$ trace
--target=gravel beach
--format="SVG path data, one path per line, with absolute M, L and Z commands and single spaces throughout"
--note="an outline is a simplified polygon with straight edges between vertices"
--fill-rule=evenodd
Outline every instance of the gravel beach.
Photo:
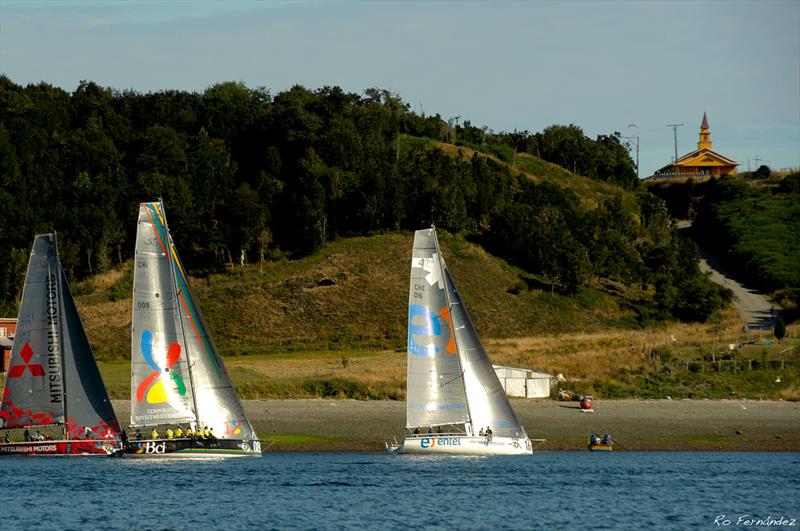
M 594 413 L 581 412 L 576 402 L 560 402 L 549 400 L 513 400 L 512 404 L 531 438 L 547 439 L 541 450 L 584 450 L 591 432 L 612 434 L 618 450 L 652 451 L 657 450 L 771 451 L 800 451 L 800 402 L 784 402 L 736 400 L 630 400 L 594 401 Z M 244 408 L 262 439 L 276 438 L 278 442 L 270 448 L 274 451 L 378 451 L 384 449 L 384 442 L 402 438 L 405 419 L 405 402 L 388 401 L 321 400 L 243 400 Z M 130 409 L 130 402 L 114 400 L 114 406 L 121 421 L 127 425 Z

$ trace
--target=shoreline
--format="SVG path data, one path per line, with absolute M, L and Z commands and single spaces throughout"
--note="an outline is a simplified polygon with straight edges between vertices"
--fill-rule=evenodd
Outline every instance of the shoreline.
M 583 413 L 576 402 L 562 402 L 546 399 L 512 399 L 512 404 L 530 438 L 547 439 L 539 451 L 569 451 L 586 450 L 590 433 L 611 433 L 615 442 L 615 451 L 800 451 L 800 402 L 744 400 L 594 400 L 594 413 Z M 406 402 L 314 399 L 287 400 L 242 400 L 245 410 L 261 439 L 277 441 L 268 451 L 383 451 L 385 442 L 403 438 Z M 129 423 L 130 401 L 112 400 L 121 424 Z

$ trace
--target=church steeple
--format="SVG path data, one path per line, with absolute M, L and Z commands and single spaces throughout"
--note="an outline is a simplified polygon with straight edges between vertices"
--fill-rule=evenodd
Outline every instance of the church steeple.
M 712 149 L 713 145 L 710 138 L 710 131 L 706 114 L 704 111 L 703 119 L 700 127 L 699 140 L 697 150 L 707 149 Z

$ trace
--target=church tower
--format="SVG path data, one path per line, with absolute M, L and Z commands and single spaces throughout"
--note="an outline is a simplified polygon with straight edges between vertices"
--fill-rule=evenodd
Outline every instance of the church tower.
M 677 160 L 661 168 L 654 173 L 653 178 L 676 178 L 680 179 L 697 178 L 703 179 L 723 175 L 734 174 L 739 163 L 714 151 L 710 135 L 710 130 L 706 113 L 704 112 L 700 128 L 699 137 L 696 150 L 681 157 Z
M 708 149 L 712 149 L 713 147 L 710 137 L 710 130 L 707 119 L 705 111 L 700 128 L 699 139 L 697 146 L 697 150 Z

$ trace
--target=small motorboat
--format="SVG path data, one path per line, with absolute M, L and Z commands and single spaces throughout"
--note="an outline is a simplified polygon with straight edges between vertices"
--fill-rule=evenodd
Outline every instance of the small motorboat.
M 588 447 L 590 451 L 604 451 L 608 452 L 612 451 L 613 447 L 613 443 L 612 438 L 610 434 L 604 434 L 602 438 L 598 438 L 598 436 L 594 433 L 592 433 L 589 443 Z

